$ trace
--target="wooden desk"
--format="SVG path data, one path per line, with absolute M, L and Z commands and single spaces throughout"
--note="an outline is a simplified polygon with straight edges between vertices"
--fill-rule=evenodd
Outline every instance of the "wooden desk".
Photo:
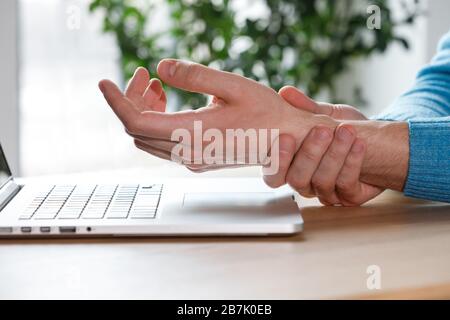
M 302 213 L 306 223 L 304 233 L 293 237 L 281 238 L 160 238 L 136 239 L 34 240 L 0 240 L 0 298 L 143 298 L 156 299 L 179 298 L 185 299 L 208 298 L 280 299 L 372 297 L 379 298 L 450 298 L 450 206 L 407 199 L 396 193 L 387 192 L 363 208 L 323 208 L 314 200 L 301 199 Z M 368 290 L 366 286 L 368 265 L 378 265 L 381 269 L 381 290 Z

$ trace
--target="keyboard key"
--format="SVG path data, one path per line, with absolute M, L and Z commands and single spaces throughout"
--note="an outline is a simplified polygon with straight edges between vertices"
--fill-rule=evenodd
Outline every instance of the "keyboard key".
M 62 186 L 55 186 L 48 195 L 36 211 L 33 216 L 34 218 L 39 220 L 43 219 L 47 220 L 48 219 L 54 219 L 66 201 L 69 197 L 75 187 L 74 185 L 64 185 Z
M 159 184 L 138 185 L 136 184 L 127 184 L 125 185 L 64 185 L 52 186 L 48 189 L 38 193 L 31 203 L 18 218 L 25 220 L 34 219 L 40 220 L 61 219 L 101 219 L 105 218 L 110 219 L 151 219 L 155 218 L 163 186 Z
M 56 215 L 52 213 L 51 214 L 43 213 L 44 214 L 35 215 L 33 218 L 36 220 L 52 220 L 54 219 Z
M 86 219 L 102 219 L 109 205 L 110 201 L 114 194 L 117 188 L 117 185 L 101 185 L 96 187 L 88 203 L 84 209 L 82 213 L 81 218 Z
M 61 210 L 58 215 L 58 219 L 78 219 L 82 213 L 92 194 L 96 187 L 95 185 L 86 186 L 77 186 L 73 191 L 71 195 Z
M 111 203 L 105 216 L 108 219 L 125 219 L 128 217 L 129 211 L 135 199 L 137 191 L 139 187 L 138 185 L 121 185 L 117 190 L 115 195 L 111 202 Z
M 34 214 L 39 208 L 53 189 L 56 186 L 52 186 L 47 189 L 38 193 L 30 204 L 19 217 L 20 220 L 28 220 L 32 218 Z

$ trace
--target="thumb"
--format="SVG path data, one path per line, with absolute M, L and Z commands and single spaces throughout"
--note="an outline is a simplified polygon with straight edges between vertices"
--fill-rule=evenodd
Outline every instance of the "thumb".
M 279 95 L 287 102 L 296 108 L 304 110 L 309 112 L 316 113 L 317 111 L 317 103 L 313 100 L 304 94 L 303 92 L 296 88 L 291 86 L 285 86 L 279 90 Z
M 236 74 L 221 71 L 214 69 L 195 63 L 172 59 L 164 59 L 158 65 L 157 70 L 159 77 L 165 82 L 171 86 L 188 91 L 212 95 L 227 101 L 231 100 L 242 95 L 252 82 Z
M 291 86 L 287 86 L 280 89 L 279 94 L 285 101 L 294 107 L 299 109 L 317 114 L 331 115 L 333 111 L 333 105 L 330 104 L 318 103 L 303 93 L 303 92 L 296 88 Z

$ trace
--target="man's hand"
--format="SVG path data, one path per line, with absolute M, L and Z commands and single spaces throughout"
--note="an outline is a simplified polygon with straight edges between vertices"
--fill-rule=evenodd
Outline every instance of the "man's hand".
M 321 102 L 317 102 L 307 96 L 297 88 L 290 86 L 286 86 L 279 90 L 279 95 L 287 102 L 291 105 L 302 110 L 310 112 L 314 114 L 325 115 L 337 120 L 367 120 L 367 117 L 357 109 L 353 107 L 348 105 L 338 104 L 333 104 Z
M 235 74 L 219 71 L 197 64 L 174 60 L 162 60 L 158 66 L 159 77 L 167 84 L 187 91 L 205 93 L 213 96 L 212 102 L 208 106 L 199 109 L 173 113 L 165 113 L 165 96 L 159 83 L 155 80 L 149 81 L 148 72 L 142 68 L 138 69 L 130 83 L 124 95 L 115 84 L 108 80 L 102 80 L 99 85 L 108 103 L 126 127 L 127 132 L 133 136 L 138 147 L 152 154 L 168 159 L 172 159 L 172 149 L 181 141 L 173 141 L 171 137 L 174 130 L 182 128 L 187 130 L 194 136 L 194 121 L 201 121 L 203 130 L 214 128 L 224 133 L 226 129 L 278 129 L 281 134 L 288 134 L 295 139 L 297 149 L 313 126 L 320 124 L 333 130 L 339 123 L 328 116 L 317 115 L 291 106 L 273 90 L 254 81 Z M 181 160 L 189 165 L 202 150 L 196 150 L 197 145 L 191 141 L 182 141 L 182 143 L 192 149 L 191 158 Z M 207 166 L 190 166 L 195 170 L 211 169 Z M 208 143 L 204 142 L 200 147 L 205 148 Z
M 327 115 L 320 114 L 320 109 L 324 104 L 315 104 L 311 99 L 302 101 L 301 105 L 306 105 L 305 110 L 293 107 L 271 89 L 256 82 L 238 75 L 219 71 L 200 65 L 174 60 L 162 60 L 158 67 L 158 74 L 163 81 L 172 86 L 189 91 L 209 94 L 214 96 L 209 106 L 193 111 L 165 113 L 165 95 L 158 93 L 160 83 L 149 80 L 147 71 L 139 69 L 124 95 L 112 81 L 104 80 L 98 84 L 109 104 L 125 126 L 127 130 L 136 140 L 138 147 L 158 156 L 172 158 L 172 149 L 180 143 L 193 150 L 189 153 L 195 157 L 198 153 L 197 146 L 191 139 L 179 141 L 171 138 L 175 129 L 187 129 L 194 137 L 194 123 L 201 120 L 204 130 L 213 128 L 220 132 L 230 129 L 278 129 L 281 136 L 280 143 L 280 160 L 283 161 L 298 150 L 313 127 L 328 128 L 332 133 L 341 124 L 354 127 L 357 136 L 365 142 L 366 150 L 360 177 L 362 182 L 382 188 L 387 188 L 402 191 L 408 171 L 409 151 L 409 138 L 408 123 L 403 122 L 383 121 L 339 120 L 333 119 L 330 115 L 340 118 L 340 111 L 325 109 Z M 193 159 L 182 154 L 182 160 L 189 164 Z M 208 146 L 209 142 L 201 141 L 200 148 Z M 346 107 L 344 112 L 355 112 Z M 287 143 L 283 139 L 288 136 L 293 138 L 287 138 Z
M 340 125 L 335 132 L 326 127 L 318 126 L 312 129 L 296 154 L 293 145 L 293 139 L 287 136 L 280 136 L 280 169 L 276 175 L 264 176 L 265 182 L 272 187 L 278 187 L 287 183 L 304 197 L 318 197 L 321 202 L 326 205 L 338 205 L 351 206 L 360 205 L 375 197 L 383 191 L 382 189 L 359 181 L 366 148 L 364 141 L 356 137 L 355 129 L 349 125 Z M 365 116 L 353 107 L 342 105 L 334 105 L 315 102 L 294 87 L 285 87 L 278 92 L 287 102 L 298 108 L 315 113 L 325 114 L 338 119 L 365 120 Z

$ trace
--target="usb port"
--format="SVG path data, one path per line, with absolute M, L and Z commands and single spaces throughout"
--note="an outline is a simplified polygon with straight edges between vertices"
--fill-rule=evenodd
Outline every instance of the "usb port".
M 62 233 L 76 233 L 76 227 L 59 227 L 59 232 Z
M 21 232 L 24 233 L 31 233 L 32 229 L 31 227 L 21 227 Z
M 0 227 L 0 234 L 4 234 L 11 233 L 13 232 L 13 228 L 11 227 Z
M 43 233 L 50 233 L 51 229 L 50 227 L 40 227 L 40 232 Z

